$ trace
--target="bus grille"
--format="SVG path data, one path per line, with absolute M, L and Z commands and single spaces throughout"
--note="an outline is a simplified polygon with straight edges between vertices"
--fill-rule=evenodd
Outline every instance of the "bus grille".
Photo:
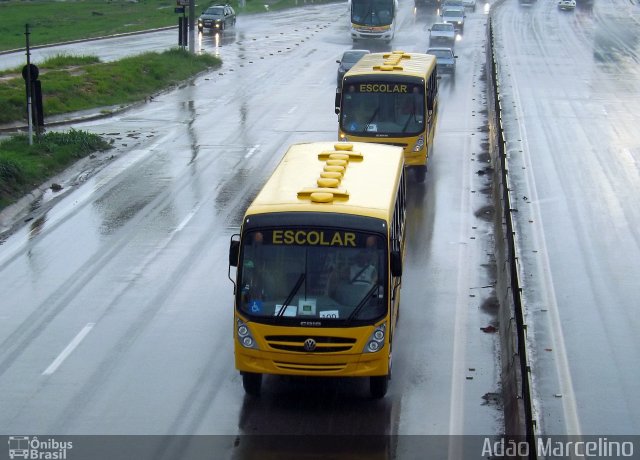
M 408 144 L 404 143 L 397 143 L 381 142 L 377 142 L 375 143 L 379 143 L 387 145 L 399 146 L 405 149 L 408 147 Z
M 346 363 L 337 363 L 315 364 L 306 364 L 283 362 L 277 362 L 273 362 L 279 369 L 292 371 L 317 372 L 340 371 L 346 368 Z
M 276 336 L 266 336 L 265 339 L 270 347 L 277 350 L 292 352 L 307 353 L 329 353 L 346 352 L 351 351 L 356 342 L 354 338 L 317 336 L 307 336 L 280 335 Z M 313 339 L 317 345 L 313 351 L 309 351 L 304 348 L 304 344 L 307 339 Z

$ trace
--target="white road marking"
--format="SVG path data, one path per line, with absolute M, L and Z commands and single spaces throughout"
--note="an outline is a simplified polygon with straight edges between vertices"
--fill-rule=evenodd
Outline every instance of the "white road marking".
M 256 145 L 249 149 L 247 153 L 245 154 L 244 158 L 246 159 L 251 157 L 259 148 L 260 147 L 259 144 L 256 144 Z
M 56 371 L 57 369 L 62 363 L 74 350 L 95 325 L 95 323 L 88 323 L 74 338 L 60 354 L 47 368 L 41 375 L 49 375 Z

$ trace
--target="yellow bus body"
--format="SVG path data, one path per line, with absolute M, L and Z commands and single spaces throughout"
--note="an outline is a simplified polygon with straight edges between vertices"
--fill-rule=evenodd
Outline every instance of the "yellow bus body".
M 401 148 L 371 143 L 315 142 L 290 146 L 273 173 L 246 211 L 237 246 L 239 252 L 229 257 L 232 266 L 238 257 L 235 299 L 234 336 L 235 366 L 243 375 L 247 392 L 257 392 L 258 388 L 252 388 L 249 378 L 269 374 L 310 376 L 379 377 L 377 390 L 372 386 L 372 394 L 380 398 L 386 391 L 386 382 L 391 370 L 391 347 L 398 315 L 400 275 L 391 275 L 392 257 L 388 254 L 393 249 L 401 255 L 404 250 L 405 181 L 404 176 L 404 156 Z M 339 239 L 335 235 L 357 233 L 360 220 L 375 228 L 386 254 L 379 270 L 384 273 L 378 292 L 384 292 L 384 305 L 380 306 L 380 316 L 368 321 L 354 321 L 344 315 L 338 320 L 323 318 L 318 296 L 318 317 L 298 317 L 300 307 L 293 304 L 267 306 L 267 302 L 255 301 L 255 309 L 273 308 L 273 314 L 252 317 L 243 301 L 241 290 L 245 283 L 240 273 L 241 269 L 254 270 L 253 261 L 248 265 L 249 235 L 271 235 L 273 245 L 300 245 L 315 251 L 352 251 L 350 238 Z M 365 350 L 380 329 L 385 337 L 375 352 Z M 294 318 L 284 316 L 280 319 L 274 319 L 279 308 L 298 308 Z M 336 169 L 346 162 L 341 178 L 336 182 Z M 316 348 L 312 351 L 305 350 L 306 340 L 313 340 Z M 262 273 L 277 271 L 279 267 L 269 266 Z M 251 337 L 251 346 L 244 345 L 247 336 Z M 382 302 L 379 296 L 372 296 L 374 302 Z M 307 230 L 296 230 L 296 225 L 302 225 Z M 279 230 L 289 225 L 295 230 Z M 325 235 L 335 232 L 332 239 Z M 332 321 L 343 321 L 338 326 Z M 338 319 L 337 307 L 334 313 Z
M 432 149 L 437 121 L 438 103 L 438 88 L 435 57 L 424 53 L 412 53 L 396 51 L 389 53 L 371 53 L 364 56 L 345 74 L 341 88 L 336 97 L 336 113 L 340 114 L 338 135 L 340 141 L 359 142 L 372 142 L 400 146 L 404 148 L 406 166 L 416 169 L 420 181 L 424 180 L 428 159 Z M 366 130 L 360 133 L 349 132 L 343 118 L 346 117 L 344 100 L 349 94 L 350 87 L 364 87 L 374 97 L 382 93 L 398 92 L 402 85 L 421 85 L 424 108 L 424 120 L 422 128 L 414 132 L 408 133 Z

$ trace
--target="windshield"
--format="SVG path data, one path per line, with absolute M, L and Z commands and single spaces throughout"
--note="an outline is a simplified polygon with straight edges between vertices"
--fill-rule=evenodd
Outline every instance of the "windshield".
M 390 25 L 392 23 L 394 15 L 394 4 L 393 0 L 352 0 L 352 13 L 351 18 L 353 23 L 361 25 L 376 26 Z
M 427 54 L 433 55 L 437 58 L 446 58 L 451 59 L 452 55 L 451 51 L 447 50 L 431 49 L 427 49 Z
M 222 8 L 210 8 L 205 11 L 205 14 L 213 16 L 223 16 L 224 14 L 224 9 Z
M 244 313 L 254 317 L 353 320 L 373 320 L 386 314 L 385 243 L 381 236 L 361 232 L 300 228 L 284 229 L 255 231 L 247 233 L 243 238 L 241 262 L 239 266 L 238 281 L 239 291 L 238 308 Z
M 422 85 L 401 83 L 366 82 L 368 83 L 349 84 L 344 90 L 340 116 L 340 124 L 343 131 L 348 134 L 361 135 L 376 137 L 391 136 L 398 137 L 416 135 L 424 131 L 425 96 Z
M 443 13 L 443 17 L 446 18 L 461 18 L 463 15 L 464 14 L 460 11 L 456 10 L 445 10 Z
M 432 31 L 445 31 L 452 32 L 453 30 L 453 26 L 450 24 L 434 24 L 432 27 Z
M 368 53 L 365 52 L 345 52 L 343 55 L 341 62 L 345 64 L 350 64 L 352 65 L 359 61 L 361 57 Z

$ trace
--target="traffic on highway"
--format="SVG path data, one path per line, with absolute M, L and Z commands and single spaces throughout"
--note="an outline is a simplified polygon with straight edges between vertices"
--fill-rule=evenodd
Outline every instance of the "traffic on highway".
M 83 160 L 54 179 L 62 188 L 45 192 L 13 214 L 12 231 L 3 234 L 0 246 L 0 428 L 15 456 L 23 452 L 24 436 L 135 435 L 149 458 L 202 458 L 205 452 L 218 458 L 299 458 L 300 453 L 334 452 L 337 458 L 457 458 L 500 456 L 500 440 L 511 434 L 523 436 L 529 458 L 554 457 L 529 438 L 564 442 L 568 435 L 595 442 L 605 436 L 637 454 L 640 414 L 636 300 L 639 293 L 640 217 L 633 200 L 640 195 L 638 115 L 637 7 L 620 4 L 621 12 L 584 0 L 567 12 L 554 3 L 502 0 L 465 8 L 464 26 L 444 48 L 455 52 L 455 71 L 437 72 L 437 112 L 428 113 L 428 87 L 401 75 L 411 53 L 426 53 L 434 25 L 442 22 L 438 5 L 400 1 L 394 11 L 393 38 L 353 39 L 351 13 L 344 1 L 236 17 L 236 23 L 222 32 L 195 32 L 195 51 L 221 57 L 222 66 L 136 106 L 96 119 L 78 118 L 50 130 L 81 129 L 109 138 L 114 149 Z M 393 116 L 400 134 L 405 123 L 433 116 L 434 127 L 423 181 L 367 162 L 383 152 L 402 162 L 402 136 L 387 142 L 370 128 L 363 129 L 375 148 L 356 148 L 361 139 L 341 141 L 336 91 L 345 102 L 348 87 L 337 83 L 338 62 L 349 49 L 406 56 L 387 69 L 387 81 L 402 79 L 422 91 L 424 107 L 405 114 L 386 97 L 371 111 L 378 134 Z M 177 29 L 83 43 L 82 51 L 109 60 L 177 45 Z M 505 274 L 509 265 L 500 192 L 509 193 L 518 278 L 526 328 L 514 322 Z M 376 269 L 366 287 L 342 287 L 357 253 L 370 249 Z M 500 175 L 491 78 L 498 82 L 508 184 Z M 253 273 L 282 277 L 278 294 L 253 290 Z M 504 352 L 522 337 L 529 370 L 515 379 L 513 371 L 522 357 Z M 312 158 L 284 157 L 291 145 L 323 146 Z M 33 61 L 79 48 L 71 44 L 34 50 Z M 23 64 L 24 53 L 0 54 L 0 69 Z M 101 452 L 86 444 L 92 458 L 120 458 L 112 442 Z M 531 383 L 525 409 L 521 378 Z M 306 217 L 297 216 L 294 205 L 303 200 Z M 76 437 L 68 458 L 83 445 Z M 495 56 L 496 75 L 487 75 Z M 365 170 L 378 181 L 366 183 Z

